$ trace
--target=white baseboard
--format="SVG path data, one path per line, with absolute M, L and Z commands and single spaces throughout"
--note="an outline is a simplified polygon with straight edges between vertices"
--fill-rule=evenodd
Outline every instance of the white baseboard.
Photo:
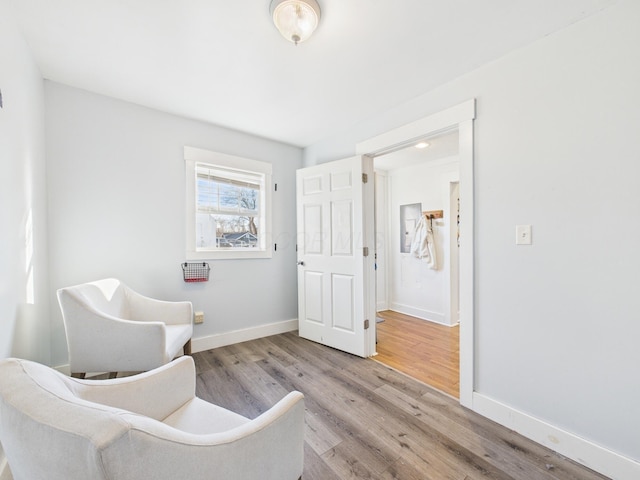
M 294 331 L 298 329 L 298 319 L 293 319 L 284 321 L 228 332 L 202 337 L 192 339 L 192 351 L 193 353 L 252 340 L 278 334 Z
M 560 429 L 543 421 L 505 405 L 481 394 L 474 392 L 473 397 L 473 410 L 478 413 L 544 446 L 585 466 L 616 480 L 634 480 L 640 478 L 640 463 L 605 448 L 569 432 Z
M 441 313 L 426 310 L 398 303 L 392 302 L 390 305 L 389 309 L 396 312 L 415 317 L 420 319 L 447 326 L 453 326 L 445 321 L 445 315 Z
M 376 305 L 376 312 L 385 311 L 389 309 L 388 304 L 386 301 L 379 301 Z

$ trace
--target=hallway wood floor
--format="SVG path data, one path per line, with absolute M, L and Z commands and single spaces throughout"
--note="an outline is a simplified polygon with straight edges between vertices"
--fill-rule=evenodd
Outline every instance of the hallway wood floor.
M 300 390 L 305 396 L 305 460 L 303 480 L 336 480 L 359 479 L 382 480 L 601 480 L 605 478 L 519 435 L 461 407 L 457 401 L 378 362 L 353 356 L 300 338 L 295 331 L 193 354 L 197 369 L 197 393 L 199 397 L 252 418 L 267 410 L 291 390 Z
M 377 342 L 376 349 L 378 354 L 374 359 L 404 373 L 456 398 L 459 398 L 459 325 L 452 327 L 437 324 L 392 311 L 381 311 L 377 315 L 385 321 L 376 324 L 377 334 Z

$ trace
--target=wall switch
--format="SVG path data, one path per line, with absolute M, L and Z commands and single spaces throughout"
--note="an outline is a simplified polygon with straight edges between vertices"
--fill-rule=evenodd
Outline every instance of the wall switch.
M 202 324 L 204 321 L 204 312 L 200 312 L 202 311 L 198 312 L 195 312 L 194 315 L 194 323 L 197 324 Z
M 532 245 L 532 225 L 516 225 L 516 245 Z

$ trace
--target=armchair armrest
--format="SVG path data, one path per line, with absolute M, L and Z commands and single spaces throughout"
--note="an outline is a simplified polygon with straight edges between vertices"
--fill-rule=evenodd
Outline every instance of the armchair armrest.
M 69 349 L 69 359 L 71 372 L 127 371 L 149 369 L 165 363 L 166 335 L 166 326 L 160 322 L 140 322 L 120 319 L 97 310 L 82 298 L 72 295 L 68 291 L 60 290 L 58 296 L 61 305 L 64 305 L 65 330 Z
M 193 317 L 193 310 L 191 302 L 187 301 L 166 301 L 154 299 L 140 294 L 128 287 L 124 287 L 128 302 L 130 316 L 132 320 L 141 321 L 159 321 L 168 324 L 191 324 Z
M 85 400 L 126 410 L 161 421 L 183 405 L 194 398 L 196 382 L 194 361 L 190 356 L 184 356 L 153 370 L 133 376 L 106 380 L 91 380 L 69 379 L 73 382 L 71 387 L 76 395 Z
M 161 423 L 142 418 L 130 419 L 135 424 L 126 439 L 113 443 L 101 453 L 103 464 L 113 477 L 123 480 L 136 480 L 140 478 L 153 478 L 157 480 L 171 480 L 177 478 L 188 478 L 192 480 L 208 480 L 214 477 L 218 480 L 252 479 L 277 480 L 296 480 L 302 475 L 304 440 L 304 396 L 299 392 L 291 392 L 267 412 L 243 425 L 221 433 L 203 435 L 186 433 Z M 149 456 L 144 463 L 137 461 L 137 452 L 144 450 Z

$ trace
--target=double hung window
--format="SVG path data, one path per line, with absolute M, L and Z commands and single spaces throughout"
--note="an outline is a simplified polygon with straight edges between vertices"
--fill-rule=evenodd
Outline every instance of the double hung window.
M 244 258 L 263 258 L 272 256 L 268 239 L 270 235 L 271 164 L 189 147 L 185 147 L 185 155 L 187 183 L 187 259 Z

